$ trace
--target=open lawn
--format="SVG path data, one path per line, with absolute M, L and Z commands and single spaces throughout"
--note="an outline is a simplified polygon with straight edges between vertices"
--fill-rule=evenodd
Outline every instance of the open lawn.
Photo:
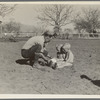
M 98 94 L 100 95 L 100 40 L 53 40 L 48 46 L 47 48 L 51 56 L 55 57 L 56 56 L 56 52 L 55 45 L 59 43 L 63 43 L 68 42 L 72 45 L 72 48 L 71 49 L 75 57 L 74 62 L 74 67 L 65 67 L 61 69 L 58 69 L 54 70 L 48 67 L 44 66 L 43 66 L 42 70 L 36 69 L 37 68 L 32 68 L 31 66 L 23 64 L 23 65 L 16 63 L 16 60 L 21 59 L 22 59 L 20 52 L 21 48 L 25 42 L 26 41 L 12 42 L 0 42 L 0 94 L 45 94 L 82 94 L 89 95 L 89 94 L 93 95 Z M 81 75 L 85 75 L 92 79 L 91 81 L 88 80 L 84 78 L 85 79 L 81 79 Z

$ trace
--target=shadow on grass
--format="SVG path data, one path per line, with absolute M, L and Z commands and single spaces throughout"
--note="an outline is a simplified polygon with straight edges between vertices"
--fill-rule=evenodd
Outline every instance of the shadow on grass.
M 100 80 L 93 80 L 89 78 L 89 77 L 85 75 L 82 75 L 80 76 L 82 80 L 84 77 L 86 79 L 93 83 L 95 85 L 99 87 L 100 87 Z
M 36 66 L 33 67 L 34 66 L 29 63 L 29 59 L 19 59 L 15 61 L 17 64 L 23 65 L 27 65 L 31 66 L 33 68 L 37 69 L 41 71 L 45 71 L 50 72 L 49 68 L 47 71 L 46 67 L 43 62 L 41 63 L 39 62 L 38 64 L 40 65 Z
M 16 63 L 20 64 L 21 65 L 30 65 L 31 66 L 29 62 L 28 63 L 29 59 L 19 59 L 15 61 L 17 62 Z

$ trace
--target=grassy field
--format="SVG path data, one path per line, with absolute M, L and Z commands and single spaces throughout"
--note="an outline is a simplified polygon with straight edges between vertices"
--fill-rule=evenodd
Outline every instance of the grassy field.
M 89 94 L 93 95 L 98 94 L 100 95 L 100 85 L 99 87 L 100 81 L 100 40 L 57 40 L 57 39 L 52 41 L 50 42 L 52 43 L 48 44 L 47 49 L 49 51 L 50 55 L 54 57 L 56 56 L 56 52 L 55 45 L 61 43 L 69 42 L 72 46 L 71 49 L 75 57 L 74 62 L 74 69 L 73 69 L 70 67 L 65 67 L 61 69 L 54 70 L 48 67 L 44 66 L 43 66 L 42 70 L 36 69 L 37 68 L 32 68 L 31 66 L 23 64 L 23 65 L 16 63 L 16 60 L 21 59 L 22 59 L 20 52 L 21 48 L 26 41 L 12 42 L 0 42 L 0 94 L 25 94 L 82 94 L 89 95 Z M 81 79 L 81 75 L 85 75 L 92 79 L 91 81 L 88 80 L 84 78 L 85 79 Z

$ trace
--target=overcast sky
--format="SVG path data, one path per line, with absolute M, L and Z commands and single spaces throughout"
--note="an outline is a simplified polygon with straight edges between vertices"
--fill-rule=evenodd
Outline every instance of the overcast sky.
M 37 18 L 36 18 L 39 12 L 35 9 L 40 9 L 44 6 L 40 4 L 42 3 L 39 4 L 18 4 L 16 10 L 12 13 L 11 14 L 6 16 L 4 19 L 6 21 L 7 21 L 13 18 L 17 21 L 27 25 L 34 25 L 39 24 L 37 22 Z M 78 4 L 74 5 L 75 9 L 73 10 L 77 11 L 81 11 L 79 10 L 83 7 L 86 8 L 93 7 L 91 8 L 96 7 L 100 9 L 100 3 L 98 4 L 94 5 L 96 4 L 93 5 L 92 3 L 92 5 L 88 4 L 83 4 L 85 5 L 81 4 L 83 5 L 80 4 L 76 5 Z
M 13 18 L 17 21 L 22 23 L 25 24 L 30 25 L 34 25 L 34 22 L 35 24 L 37 19 L 36 16 L 37 18 L 37 13 L 36 9 L 39 8 L 39 4 L 37 7 L 37 5 L 29 4 L 19 4 L 18 6 L 17 4 L 16 10 L 10 14 L 5 17 L 5 20 L 9 20 Z

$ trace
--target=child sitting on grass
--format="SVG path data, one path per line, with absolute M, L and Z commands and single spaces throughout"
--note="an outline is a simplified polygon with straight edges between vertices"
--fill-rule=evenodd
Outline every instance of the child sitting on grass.
M 57 57 L 58 59 L 63 61 L 67 63 L 66 64 L 69 66 L 72 66 L 73 64 L 74 56 L 71 50 L 70 51 L 71 45 L 68 43 L 64 43 L 66 44 L 60 44 L 56 46 L 57 53 Z M 59 62 L 58 65 L 59 67 Z M 62 66 L 62 65 L 61 64 L 61 66 Z M 65 64 L 65 66 L 66 66 L 66 65 Z

